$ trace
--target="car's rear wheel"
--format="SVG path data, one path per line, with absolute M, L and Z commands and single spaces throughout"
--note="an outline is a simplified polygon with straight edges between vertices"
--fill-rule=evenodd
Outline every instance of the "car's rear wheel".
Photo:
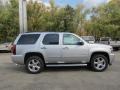
M 41 72 L 44 68 L 44 64 L 42 59 L 38 56 L 31 56 L 27 59 L 26 64 L 26 68 L 29 73 L 36 74 Z
M 91 57 L 91 61 L 90 64 L 92 65 L 90 65 L 93 70 L 99 72 L 101 72 L 107 69 L 108 65 L 108 58 L 106 56 L 99 54 L 95 54 L 97 55 L 93 55 L 92 59 Z

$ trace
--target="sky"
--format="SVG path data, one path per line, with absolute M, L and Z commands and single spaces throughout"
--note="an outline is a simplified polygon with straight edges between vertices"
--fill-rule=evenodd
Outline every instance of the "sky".
M 56 5 L 59 6 L 64 6 L 68 4 L 74 7 L 78 4 L 80 3 L 85 5 L 85 7 L 90 8 L 95 6 L 96 7 L 100 5 L 101 4 L 106 3 L 110 0 L 55 0 Z M 44 0 L 45 3 L 49 3 L 49 0 Z
M 109 2 L 111 0 L 54 0 L 56 5 L 59 6 L 64 6 L 68 4 L 74 7 L 78 4 L 80 3 L 85 5 L 86 8 L 96 7 L 100 5 L 101 4 Z M 49 5 L 49 0 L 41 0 L 47 5 Z M 0 0 L 0 1 L 5 2 L 6 1 L 10 1 L 8 0 Z M 40 0 L 32 0 L 35 1 L 42 1 Z M 30 0 L 26 0 L 28 1 Z

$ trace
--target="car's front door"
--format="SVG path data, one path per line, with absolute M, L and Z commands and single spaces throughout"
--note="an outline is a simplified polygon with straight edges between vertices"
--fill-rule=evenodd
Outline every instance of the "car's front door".
M 79 37 L 73 34 L 63 34 L 63 39 L 62 52 L 62 56 L 65 63 L 81 63 L 82 62 L 83 63 L 87 61 L 88 59 L 88 45 L 85 44 L 85 43 L 82 45 L 78 45 L 78 43 L 83 42 Z

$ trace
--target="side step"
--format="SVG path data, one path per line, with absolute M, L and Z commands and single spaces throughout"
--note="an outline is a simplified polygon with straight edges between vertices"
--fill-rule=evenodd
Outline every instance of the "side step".
M 87 66 L 87 64 L 46 64 L 47 67 L 62 67 L 75 66 Z

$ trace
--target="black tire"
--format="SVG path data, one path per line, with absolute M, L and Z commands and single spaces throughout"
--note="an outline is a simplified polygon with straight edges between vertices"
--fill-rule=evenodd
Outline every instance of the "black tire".
M 33 74 L 37 74 L 44 70 L 44 63 L 42 59 L 38 56 L 29 56 L 31 57 L 27 58 L 26 65 L 26 69 L 28 72 L 29 73 Z M 32 63 L 33 61 L 34 59 L 34 64 Z M 34 69 L 34 70 L 31 69 L 35 68 Z M 39 68 L 38 69 L 38 67 L 39 67 Z
M 91 61 L 90 61 L 90 66 L 92 70 L 97 72 L 102 72 L 103 71 L 105 71 L 108 68 L 108 58 L 107 57 L 101 54 L 96 54 L 92 56 Z M 97 63 L 97 60 L 99 60 L 100 59 L 100 62 Z M 98 59 L 98 58 L 100 58 Z M 100 65 L 101 64 L 101 66 Z M 102 60 L 102 61 L 101 61 Z M 96 63 L 97 63 L 97 64 Z M 99 64 L 99 65 L 98 65 Z M 101 67 L 101 68 L 100 68 Z

